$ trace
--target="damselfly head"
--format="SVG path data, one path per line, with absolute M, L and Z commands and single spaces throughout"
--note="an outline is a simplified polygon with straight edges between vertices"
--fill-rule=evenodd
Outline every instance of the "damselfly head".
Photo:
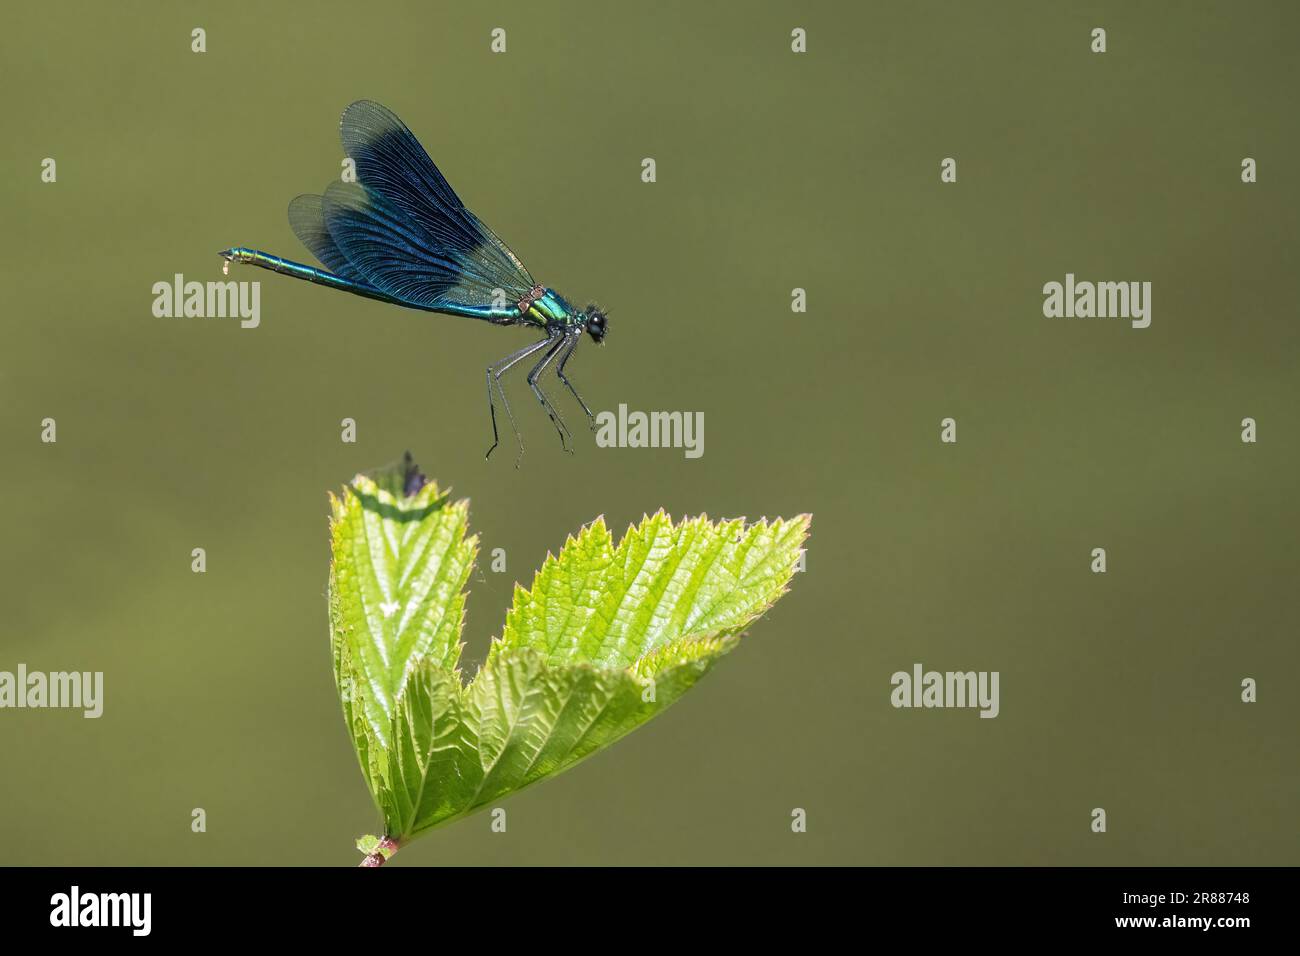
M 594 304 L 589 304 L 584 311 L 586 319 L 585 329 L 596 343 L 602 344 L 607 330 L 607 315 Z

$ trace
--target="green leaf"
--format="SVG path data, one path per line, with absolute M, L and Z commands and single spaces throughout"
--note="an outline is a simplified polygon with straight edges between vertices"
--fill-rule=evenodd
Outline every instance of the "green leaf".
M 458 664 L 465 603 L 464 589 L 477 549 L 477 538 L 466 538 L 468 502 L 451 503 L 431 481 L 408 496 L 396 476 L 414 467 L 408 462 L 400 473 L 391 468 L 376 479 L 359 474 L 338 498 L 332 495 L 330 613 L 336 677 L 347 720 L 365 765 L 369 741 L 357 737 L 365 728 L 385 748 L 392 744 L 387 735 L 396 703 L 415 664 L 425 662 L 454 673 Z
M 379 837 L 367 834 L 356 841 L 356 847 L 362 853 L 368 855 L 372 853 L 379 852 L 381 841 Z
M 558 556 L 549 556 L 528 590 L 518 586 L 501 638 L 493 642 L 487 661 L 467 686 L 456 668 L 466 580 L 476 541 L 465 537 L 465 502 L 451 504 L 429 484 L 409 497 L 411 463 L 404 474 L 358 479 L 334 504 L 331 604 L 336 674 L 344 711 L 372 795 L 383 816 L 386 836 L 399 844 L 574 765 L 634 729 L 672 704 L 738 642 L 741 632 L 785 592 L 808 531 L 808 516 L 746 525 L 742 519 L 714 523 L 703 517 L 675 523 L 661 512 L 646 518 L 615 546 L 601 518 L 569 538 Z M 397 602 L 403 613 L 374 613 Z
M 630 530 L 615 549 L 602 518 L 570 537 L 558 557 L 548 556 L 530 591 L 517 587 L 503 636 L 493 653 L 519 648 L 534 648 L 552 662 L 586 661 L 606 666 L 629 667 L 676 640 L 737 634 L 784 593 L 808 529 L 807 517 L 746 525 L 742 518 L 712 524 L 705 515 L 675 525 L 661 510 Z

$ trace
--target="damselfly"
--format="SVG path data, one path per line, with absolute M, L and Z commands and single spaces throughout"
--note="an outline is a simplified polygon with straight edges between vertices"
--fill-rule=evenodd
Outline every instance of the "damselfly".
M 343 150 L 355 165 L 356 182 L 332 182 L 322 195 L 300 195 L 289 204 L 289 221 L 297 236 L 325 268 L 316 268 L 250 248 L 234 247 L 220 253 L 228 261 L 246 263 L 335 289 L 409 308 L 479 319 L 503 326 L 527 326 L 544 333 L 544 338 L 510 354 L 487 368 L 487 384 L 493 439 L 488 455 L 499 445 L 493 390 L 500 395 L 522 456 L 523 446 L 501 379 L 520 363 L 537 356 L 525 380 L 554 424 L 566 451 L 572 451 L 569 427 L 541 387 L 540 378 L 551 366 L 593 424 L 593 414 L 564 371 L 584 331 L 598 344 L 604 342 L 607 315 L 594 304 L 578 310 L 555 291 L 536 282 L 515 254 L 462 203 L 413 134 L 391 110 L 371 101 L 357 101 L 344 110 L 340 124 Z

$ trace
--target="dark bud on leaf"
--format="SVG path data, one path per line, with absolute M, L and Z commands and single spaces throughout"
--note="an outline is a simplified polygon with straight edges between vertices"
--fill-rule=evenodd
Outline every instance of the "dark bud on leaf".
M 429 481 L 428 477 L 421 472 L 412 457 L 408 450 L 404 455 L 403 463 L 404 467 L 404 473 L 403 492 L 405 496 L 410 497 L 418 493 Z

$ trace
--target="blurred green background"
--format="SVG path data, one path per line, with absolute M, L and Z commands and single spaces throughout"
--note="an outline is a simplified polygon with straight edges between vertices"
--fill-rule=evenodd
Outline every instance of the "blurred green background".
M 352 841 L 377 823 L 339 715 L 326 644 L 327 490 L 410 449 L 428 473 L 470 500 L 484 554 L 505 548 L 509 573 L 475 571 L 465 635 L 469 673 L 499 630 L 511 593 L 569 533 L 601 512 L 618 528 L 661 505 L 674 514 L 815 515 L 806 573 L 735 654 L 665 716 L 568 774 L 508 800 L 504 836 L 481 814 L 413 843 L 393 864 L 1298 864 L 1297 832 L 1297 423 L 1295 6 L 1288 3 L 1042 3 L 442 4 L 14 6 L 0 40 L 10 102 L 1 157 L 5 542 L 0 551 L 0 669 L 104 670 L 106 713 L 0 710 L 0 861 L 10 864 L 356 864 Z M 511 390 L 529 449 L 518 471 L 508 446 L 489 463 L 483 367 L 529 340 L 525 332 L 390 307 L 245 268 L 230 278 L 262 281 L 261 325 L 152 316 L 153 282 L 221 279 L 218 250 L 238 243 L 309 261 L 285 222 L 286 202 L 339 174 L 338 113 L 363 96 L 388 104 L 410 125 L 467 203 L 507 241 L 543 283 L 612 311 L 606 349 L 583 343 L 570 369 L 595 408 L 704 411 L 706 452 L 598 448 L 584 429 L 570 458 L 520 381 Z M 889 676 L 912 666 L 1001 671 L 1001 716 L 891 708 Z M 1081 279 L 1152 281 L 1153 324 L 1043 318 L 1041 286 L 1069 271 Z M 1108 549 L 1109 573 L 1089 573 L 1091 548 Z M 1259 680 L 1259 703 L 1239 702 L 1242 677 Z M 1109 833 L 1089 832 L 1091 808 L 1107 808 Z M 939 421 L 957 419 L 959 443 L 940 444 Z M 1108 53 L 1089 52 L 1092 27 L 1108 29 Z M 958 159 L 958 183 L 939 183 L 942 158 Z M 1244 156 L 1258 159 L 1259 183 L 1239 182 Z M 491 28 L 507 29 L 507 54 L 489 52 Z M 1257 445 L 1238 438 L 1244 416 L 1259 421 Z M 808 290 L 808 314 L 791 314 L 792 288 Z M 359 422 L 355 446 L 339 441 L 344 416 Z M 57 418 L 58 444 L 39 441 L 44 417 Z M 792 28 L 807 29 L 808 53 L 790 52 Z M 657 159 L 658 183 L 640 182 L 642 158 Z M 57 184 L 40 182 L 42 158 L 57 159 Z M 190 572 L 193 547 L 207 549 L 208 573 Z M 790 832 L 793 807 L 808 811 L 808 833 Z M 207 53 L 190 52 L 192 28 L 207 30 Z M 190 832 L 193 807 L 207 810 L 207 833 Z

